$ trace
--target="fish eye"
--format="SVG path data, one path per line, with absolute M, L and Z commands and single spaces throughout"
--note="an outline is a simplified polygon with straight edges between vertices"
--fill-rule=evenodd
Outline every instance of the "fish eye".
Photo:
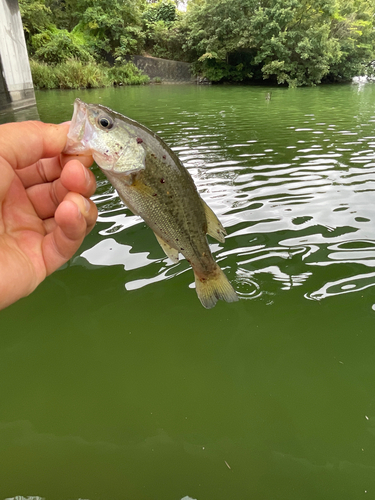
M 113 122 L 111 118 L 107 117 L 100 117 L 98 120 L 98 122 L 102 128 L 109 130 L 110 129 L 113 127 Z

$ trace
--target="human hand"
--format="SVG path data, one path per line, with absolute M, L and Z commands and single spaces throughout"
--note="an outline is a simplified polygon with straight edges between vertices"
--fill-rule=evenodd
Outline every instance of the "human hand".
M 69 156 L 61 154 L 66 142 L 69 124 L 54 125 L 35 121 L 0 125 L 0 309 L 31 293 L 45 278 L 69 260 L 79 248 L 85 236 L 94 227 L 97 216 L 97 208 L 89 198 L 95 192 L 96 186 L 95 177 L 88 168 L 93 162 L 92 157 L 80 157 L 79 161 Z

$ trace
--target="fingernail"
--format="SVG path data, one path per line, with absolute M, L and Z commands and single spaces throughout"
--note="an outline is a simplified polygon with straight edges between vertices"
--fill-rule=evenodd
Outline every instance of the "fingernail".
M 84 167 L 86 181 L 89 183 L 91 180 L 90 173 L 89 169 Z
M 86 198 L 84 198 L 85 209 L 87 213 L 90 211 L 91 207 L 90 201 Z

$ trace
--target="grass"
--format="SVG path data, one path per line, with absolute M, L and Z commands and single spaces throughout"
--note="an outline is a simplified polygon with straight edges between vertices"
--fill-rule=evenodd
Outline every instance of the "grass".
M 55 65 L 49 65 L 32 60 L 30 60 L 30 64 L 34 86 L 37 89 L 67 89 L 90 88 L 96 88 L 117 85 L 137 85 L 149 83 L 149 77 L 143 74 L 134 64 L 130 62 L 124 65 L 111 67 L 92 62 L 84 63 L 76 59 L 71 59 L 65 62 Z

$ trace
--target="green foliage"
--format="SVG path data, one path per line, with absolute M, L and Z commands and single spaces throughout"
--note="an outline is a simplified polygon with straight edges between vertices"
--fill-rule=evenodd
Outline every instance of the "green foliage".
M 358 69 L 358 62 L 372 59 L 374 51 L 374 40 L 372 20 L 374 12 L 374 7 L 370 0 L 347 0 L 340 2 L 333 0 L 201 0 L 196 0 L 189 9 L 187 19 L 190 29 L 185 46 L 195 51 L 198 62 L 197 69 L 207 76 L 211 74 L 216 81 L 240 78 L 237 60 L 240 54 L 244 60 L 241 70 L 244 75 L 259 74 L 278 83 L 287 83 L 292 86 L 301 85 L 314 85 L 334 72 L 338 75 L 344 71 L 346 77 L 353 76 Z M 363 8 L 364 4 L 368 5 L 365 15 Z
M 145 48 L 148 53 L 156 57 L 186 61 L 189 57 L 188 53 L 181 48 L 186 40 L 187 27 L 183 21 L 183 14 L 177 11 L 175 3 L 171 0 L 158 0 L 160 1 L 148 5 L 142 16 L 144 33 L 146 37 L 145 44 Z
M 44 62 L 52 64 L 59 64 L 73 58 L 79 59 L 81 61 L 86 62 L 93 61 L 93 57 L 88 47 L 85 46 L 84 42 L 80 36 L 74 33 L 70 33 L 66 30 L 60 30 L 53 26 L 39 34 L 34 35 L 31 40 L 31 45 L 33 49 L 35 59 L 41 62 Z
M 141 15 L 140 4 L 131 0 L 107 0 L 104 2 L 100 2 L 93 0 L 78 0 L 77 4 L 81 24 L 85 30 L 100 41 L 104 50 L 112 54 L 118 48 L 122 46 L 127 53 L 135 53 L 141 51 L 143 44 L 143 35 L 140 29 L 141 21 Z
M 113 67 L 108 70 L 108 75 L 110 80 L 112 84 L 117 85 L 139 85 L 149 83 L 150 80 L 148 76 L 143 74 L 133 63 L 129 62 L 124 65 L 117 65 Z
M 96 0 L 20 0 L 22 14 L 30 55 L 35 57 L 40 61 L 56 64 L 63 62 L 72 57 L 88 62 L 93 58 L 98 62 L 105 60 L 122 64 L 126 62 L 129 55 L 142 53 L 146 44 L 146 50 L 154 55 L 169 58 L 186 59 L 182 46 L 186 37 L 180 21 L 182 16 L 176 9 L 176 4 L 171 0 L 161 0 L 151 4 L 143 0 L 107 0 L 103 2 Z
M 52 23 L 56 25 L 60 29 L 67 29 L 69 32 L 73 30 L 75 26 L 79 23 L 80 18 L 80 14 L 77 7 L 77 0 L 45 0 L 46 5 L 48 6 L 51 12 L 52 19 Z
M 105 68 L 94 63 L 83 64 L 82 62 L 74 59 L 71 59 L 55 67 L 55 72 L 59 88 L 63 89 L 86 88 L 95 88 L 107 86 L 110 84 L 107 72 Z
M 156 23 L 160 21 L 167 23 L 171 23 L 177 20 L 177 13 L 176 4 L 170 0 L 161 0 L 157 2 L 150 4 L 143 14 L 142 19 L 143 17 L 144 22 L 151 24 L 152 23 Z
M 59 87 L 57 77 L 53 68 L 44 63 L 37 62 L 31 59 L 30 64 L 34 87 L 37 89 L 54 89 Z
M 65 62 L 52 67 L 46 64 L 31 60 L 30 63 L 34 86 L 38 89 L 52 89 L 56 88 L 65 89 L 88 88 L 93 88 L 106 86 L 110 84 L 106 68 L 93 63 L 84 64 L 80 61 L 74 59 L 70 59 Z
M 136 26 L 129 26 L 124 29 L 124 34 L 120 36 L 120 41 L 119 46 L 114 49 L 114 56 L 116 63 L 124 63 L 127 59 L 128 54 L 135 54 L 140 51 L 139 49 L 143 44 L 145 36 L 140 27 Z
M 238 82 L 250 80 L 253 75 L 249 70 L 249 67 L 241 62 L 237 64 L 228 64 L 225 62 L 219 61 L 211 54 L 206 53 L 195 65 L 195 71 L 198 72 L 204 63 L 204 76 L 213 82 L 222 81 L 227 81 Z
M 374 28 L 374 5 L 372 1 L 364 0 L 346 0 L 339 3 L 341 8 L 337 11 L 332 23 L 332 34 L 337 39 L 340 44 L 341 57 L 339 61 L 331 66 L 328 78 L 334 81 L 348 80 L 357 75 L 372 74 L 372 65 L 370 64 L 374 58 L 374 47 L 375 43 Z
M 40 89 L 54 89 L 58 88 L 63 89 L 92 88 L 102 87 L 114 85 L 137 85 L 149 83 L 149 78 L 131 63 L 122 66 L 118 66 L 110 68 L 105 65 L 101 65 L 94 62 L 85 63 L 75 59 L 70 59 L 55 66 L 51 66 L 34 60 L 30 60 L 30 65 L 35 88 Z
M 189 60 L 189 54 L 181 48 L 182 47 L 186 38 L 186 32 L 182 23 L 178 21 L 172 24 L 163 21 L 159 21 L 147 27 L 146 34 L 146 48 L 147 52 L 154 56 L 168 59 L 184 61 Z
M 131 54 L 141 54 L 143 50 L 153 56 L 192 62 L 196 72 L 215 82 L 259 80 L 267 79 L 271 82 L 293 86 L 318 84 L 322 81 L 344 81 L 354 76 L 375 71 L 371 63 L 375 58 L 375 0 L 189 0 L 187 13 L 179 13 L 173 0 L 107 0 L 103 2 L 96 0 L 19 0 L 29 52 L 38 61 L 56 65 L 64 64 L 73 59 L 89 64 L 108 62 L 116 64 L 116 80 L 127 79 L 125 72 L 120 78 L 117 74 L 117 65 L 124 65 Z M 41 75 L 46 68 L 38 68 Z
M 52 13 L 49 7 L 45 5 L 45 0 L 19 0 L 19 5 L 27 44 L 29 45 L 32 36 L 45 30 L 51 23 Z

